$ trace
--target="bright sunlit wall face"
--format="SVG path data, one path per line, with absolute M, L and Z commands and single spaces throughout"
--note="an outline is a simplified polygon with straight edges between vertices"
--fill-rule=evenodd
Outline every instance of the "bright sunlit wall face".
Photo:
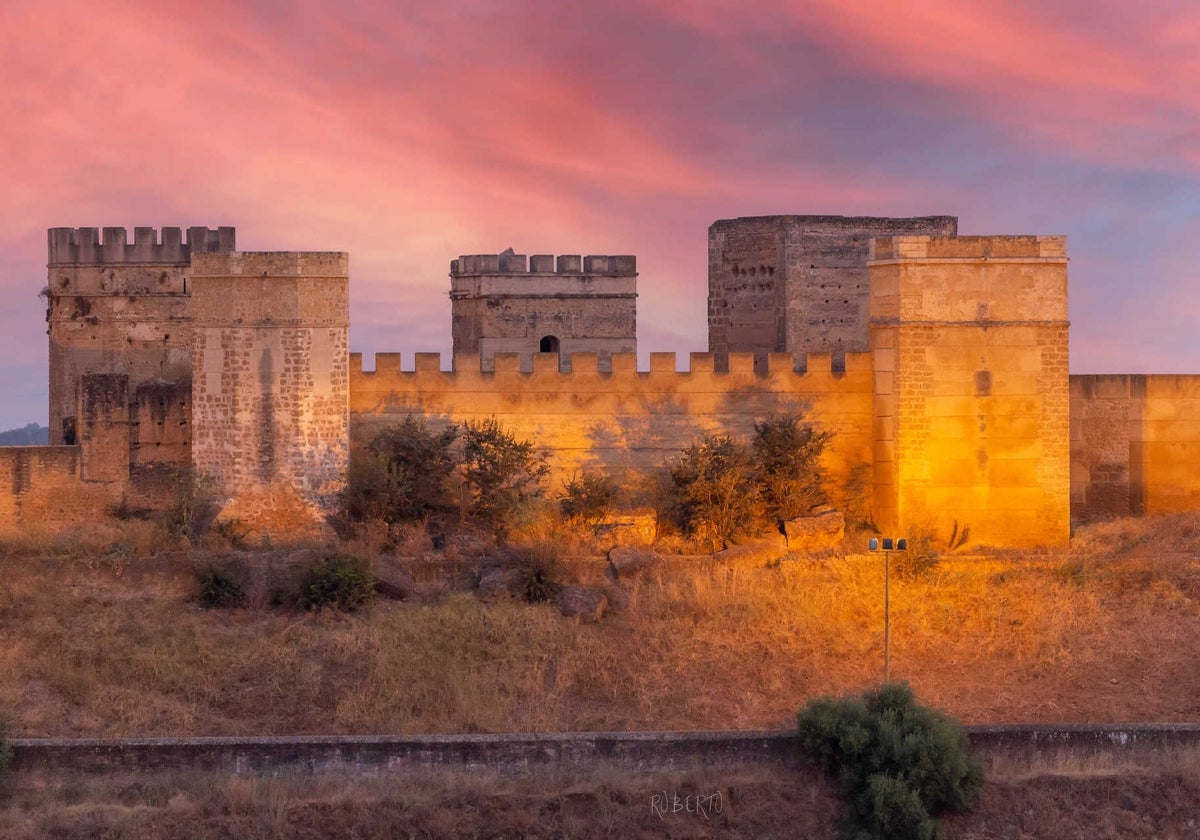
M 971 542 L 1007 545 L 1055 544 L 1069 538 L 1069 422 L 1066 243 L 1064 237 L 997 236 L 944 238 L 902 237 L 875 240 L 871 264 L 871 337 L 875 369 L 874 419 L 875 501 L 878 525 L 889 531 L 931 528 L 944 540 L 967 529 Z

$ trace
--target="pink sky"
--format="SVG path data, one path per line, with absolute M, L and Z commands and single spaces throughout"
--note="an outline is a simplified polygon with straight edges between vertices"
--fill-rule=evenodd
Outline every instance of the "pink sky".
M 859 2 L 759 0 L 619 0 L 604 3 L 520 2 L 172 2 L 43 0 L 0 6 L 0 177 L 0 308 L 2 349 L 0 429 L 45 419 L 46 341 L 38 292 L 45 283 L 45 229 L 57 226 L 236 225 L 241 249 L 344 250 L 352 254 L 352 348 L 363 352 L 449 350 L 448 263 L 459 254 L 515 249 L 525 253 L 637 253 L 640 350 L 705 350 L 706 235 L 713 220 L 755 214 L 957 214 L 962 233 L 1050 233 L 1070 236 L 1072 367 L 1075 372 L 1200 372 L 1200 290 L 1195 282 L 1200 235 L 1200 5 L 1172 2 Z

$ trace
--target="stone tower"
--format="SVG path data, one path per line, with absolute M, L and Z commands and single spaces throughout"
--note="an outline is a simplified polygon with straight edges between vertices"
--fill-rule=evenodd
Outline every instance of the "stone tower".
M 709 228 L 709 350 L 715 354 L 718 369 L 725 369 L 730 352 L 754 352 L 756 369 L 764 372 L 769 352 L 832 353 L 836 360 L 847 352 L 862 352 L 868 350 L 868 244 L 871 237 L 903 234 L 956 235 L 958 218 L 951 216 L 896 218 L 786 215 L 718 220 Z
M 97 228 L 53 228 L 48 231 L 48 282 L 46 290 L 49 345 L 49 423 L 51 444 L 75 443 L 77 438 L 75 412 L 77 384 L 84 374 L 126 374 L 130 396 L 153 383 L 171 382 L 186 387 L 190 374 L 190 344 L 189 279 L 191 259 L 194 253 L 235 250 L 235 228 L 191 227 L 184 240 L 179 227 L 163 227 L 160 238 L 154 227 L 135 227 L 133 244 L 128 243 L 126 228 L 105 227 L 102 242 Z
M 941 539 L 1004 545 L 1059 544 L 1068 540 L 1070 468 L 1066 238 L 1059 236 L 899 236 L 874 239 L 870 262 L 870 333 L 874 370 L 874 499 L 876 524 L 886 533 L 902 536 L 931 527 Z
M 221 518 L 240 520 L 265 532 L 317 533 L 344 486 L 348 461 L 348 256 L 343 253 L 283 252 L 195 253 L 192 266 L 193 456 L 195 468 L 211 482 L 213 492 L 222 502 Z
M 508 250 L 500 254 L 462 256 L 450 264 L 453 355 L 480 354 L 484 370 L 492 370 L 495 353 L 519 353 L 522 369 L 530 370 L 534 353 L 557 353 L 561 370 L 569 370 L 572 352 L 597 352 L 601 371 L 611 369 L 611 354 L 636 351 L 636 259 L 632 256 L 618 256 L 536 255 L 529 257 Z

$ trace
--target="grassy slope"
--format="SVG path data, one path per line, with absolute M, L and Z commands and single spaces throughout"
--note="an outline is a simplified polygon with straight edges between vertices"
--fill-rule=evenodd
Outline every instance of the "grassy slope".
M 569 622 L 548 605 L 482 604 L 469 594 L 451 594 L 431 603 L 382 603 L 352 616 L 251 610 L 205 611 L 192 604 L 191 563 L 181 554 L 156 555 L 133 534 L 118 550 L 97 546 L 52 559 L 8 555 L 0 560 L 0 704 L 16 737 L 73 736 L 544 731 L 623 729 L 720 729 L 788 726 L 797 707 L 814 694 L 856 692 L 878 680 L 881 666 L 882 576 L 877 558 L 788 562 L 774 568 L 667 572 L 612 593 L 616 608 L 598 626 Z M 1070 550 L 1036 556 L 998 554 L 985 559 L 946 559 L 926 578 L 892 581 L 892 674 L 910 681 L 920 699 L 968 722 L 1045 721 L 1183 721 L 1200 714 L 1200 517 L 1104 525 L 1083 533 Z

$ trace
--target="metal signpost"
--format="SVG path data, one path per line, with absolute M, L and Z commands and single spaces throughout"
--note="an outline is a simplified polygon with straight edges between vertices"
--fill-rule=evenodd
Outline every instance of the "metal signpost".
M 885 558 L 885 616 L 884 639 L 884 685 L 890 681 L 890 554 L 893 550 L 898 551 L 907 551 L 907 541 L 903 538 L 896 540 L 889 538 L 870 537 L 868 547 L 871 552 L 883 550 Z

